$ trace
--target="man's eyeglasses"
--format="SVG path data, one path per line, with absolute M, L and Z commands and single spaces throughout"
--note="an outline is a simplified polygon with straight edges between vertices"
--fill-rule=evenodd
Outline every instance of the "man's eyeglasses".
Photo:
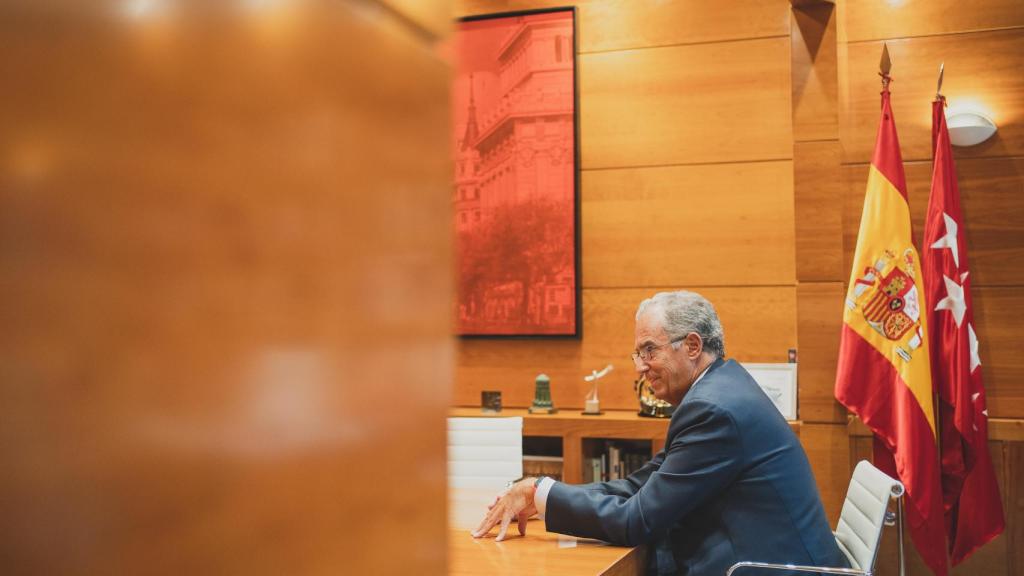
M 654 357 L 655 352 L 664 347 L 681 341 L 685 339 L 685 335 L 662 344 L 657 344 L 649 343 L 639 349 L 634 351 L 631 356 L 635 364 L 641 361 L 648 362 Z

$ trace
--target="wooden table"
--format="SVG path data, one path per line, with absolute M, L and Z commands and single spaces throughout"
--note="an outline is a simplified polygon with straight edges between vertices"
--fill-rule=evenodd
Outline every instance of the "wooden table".
M 647 553 L 644 547 L 629 548 L 612 546 L 592 540 L 577 539 L 545 531 L 543 521 L 534 519 L 529 522 L 526 536 L 520 536 L 514 524 L 509 527 L 509 535 L 504 542 L 496 542 L 497 528 L 483 538 L 474 539 L 467 529 L 449 528 L 448 574 L 469 576 L 494 575 L 540 576 L 547 575 L 597 575 L 620 576 L 644 574 Z
M 575 538 L 547 532 L 543 521 L 535 518 L 529 521 L 526 536 L 520 536 L 515 522 L 510 526 L 503 542 L 495 542 L 499 527 L 493 528 L 490 533 L 479 539 L 474 539 L 469 532 L 480 523 L 495 494 L 494 490 L 476 490 L 462 488 L 448 490 L 448 573 L 455 575 L 498 575 L 533 576 L 554 575 L 561 576 L 606 574 L 612 576 L 643 574 L 647 556 L 645 547 L 630 548 L 613 546 L 593 540 Z

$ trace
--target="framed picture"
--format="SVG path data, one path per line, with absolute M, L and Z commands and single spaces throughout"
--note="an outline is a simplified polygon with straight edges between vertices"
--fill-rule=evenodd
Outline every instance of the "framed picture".
M 798 372 L 796 363 L 753 363 L 743 362 L 742 366 L 747 370 L 783 416 L 790 421 L 797 419 L 797 378 Z
M 455 150 L 454 199 L 457 258 L 456 333 L 468 337 L 579 337 L 580 329 L 578 162 L 575 8 L 560 8 L 464 18 L 458 22 L 452 46 L 455 75 L 452 93 Z

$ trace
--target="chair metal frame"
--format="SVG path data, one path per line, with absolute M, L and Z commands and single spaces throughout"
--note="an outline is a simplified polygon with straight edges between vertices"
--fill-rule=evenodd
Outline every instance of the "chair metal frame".
M 734 564 L 726 571 L 726 576 L 733 576 L 734 572 L 746 568 L 756 568 L 770 570 L 784 570 L 794 572 L 801 572 L 855 576 L 874 576 L 874 570 L 877 559 L 877 552 L 880 544 L 881 532 L 875 545 L 871 565 L 867 570 L 850 568 L 810 566 L 802 565 L 769 563 L 752 561 L 742 561 Z M 897 512 L 894 519 L 892 512 L 886 511 L 884 525 L 889 526 L 897 524 L 899 576 L 905 576 L 903 505 L 905 490 L 901 484 L 897 483 L 892 489 L 890 500 L 896 500 Z

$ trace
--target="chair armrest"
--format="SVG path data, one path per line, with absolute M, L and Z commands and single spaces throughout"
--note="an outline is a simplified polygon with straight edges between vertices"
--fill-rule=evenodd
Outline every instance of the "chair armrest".
M 833 567 L 823 567 L 807 566 L 788 564 L 779 564 L 749 561 L 741 561 L 731 566 L 726 572 L 726 576 L 732 576 L 735 571 L 744 568 L 756 568 L 830 574 L 852 576 L 871 576 L 871 572 L 856 569 Z

